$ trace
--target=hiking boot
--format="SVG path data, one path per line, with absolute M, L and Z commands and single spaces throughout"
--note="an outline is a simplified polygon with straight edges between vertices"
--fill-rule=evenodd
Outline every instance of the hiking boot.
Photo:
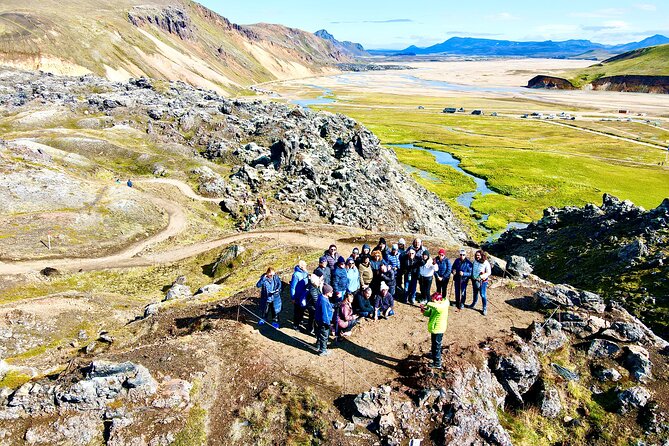
M 430 366 L 430 368 L 435 369 L 440 369 L 442 368 L 441 364 L 437 364 L 433 363 Z
M 487 314 L 487 309 L 483 309 L 482 312 L 483 316 L 486 316 Z
M 320 352 L 317 354 L 322 357 L 327 356 L 329 356 L 331 353 L 331 351 L 327 350 Z
M 341 336 L 344 337 L 350 337 L 351 335 L 351 331 L 349 331 L 341 333 Z

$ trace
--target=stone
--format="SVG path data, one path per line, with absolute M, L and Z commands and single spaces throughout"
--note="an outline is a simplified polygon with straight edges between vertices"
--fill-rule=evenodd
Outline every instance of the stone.
M 587 352 L 588 357 L 593 358 L 608 358 L 615 357 L 621 350 L 620 346 L 613 342 L 606 340 L 600 339 L 596 339 L 590 342 Z
M 651 397 L 650 392 L 645 388 L 641 386 L 636 386 L 622 391 L 617 394 L 618 405 L 619 403 L 618 412 L 621 414 L 625 414 L 632 410 L 638 409 L 643 407 L 647 404 Z
M 618 256 L 622 261 L 627 262 L 637 260 L 648 255 L 649 251 L 645 243 L 642 239 L 638 238 L 632 242 L 622 247 L 618 252 Z
M 606 330 L 602 335 L 607 335 L 623 342 L 639 342 L 645 339 L 645 335 L 643 329 L 635 323 L 618 321 L 612 324 L 610 329 Z
M 180 284 L 175 282 L 172 286 L 168 291 L 163 301 L 168 301 L 178 299 L 186 299 L 192 297 L 192 293 L 190 287 L 186 285 Z
M 220 279 L 224 274 L 232 272 L 229 270 L 234 264 L 235 260 L 239 258 L 242 254 L 246 252 L 246 249 L 243 245 L 235 244 L 227 247 L 221 252 L 212 267 L 212 277 L 215 279 Z
M 595 370 L 595 376 L 601 381 L 609 381 L 616 382 L 620 380 L 623 376 L 614 368 L 599 368 Z
M 502 354 L 495 353 L 493 360 L 493 372 L 508 394 L 512 402 L 519 405 L 523 403 L 523 395 L 528 392 L 537 380 L 541 367 L 539 360 L 535 351 L 521 339 L 517 337 L 508 345 L 509 351 Z
M 530 332 L 529 344 L 535 347 L 536 350 L 543 353 L 550 353 L 564 346 L 568 339 L 566 335 L 562 331 L 562 324 L 554 319 L 548 319 L 543 323 L 533 322 L 528 329 Z
M 151 303 L 145 306 L 143 317 L 146 318 L 152 316 L 158 313 L 160 308 L 160 304 L 158 303 Z
M 219 293 L 222 289 L 223 288 L 221 285 L 213 284 L 209 284 L 200 288 L 196 293 L 197 294 L 204 294 L 208 295 L 215 294 Z
M 388 414 L 392 409 L 391 390 L 389 386 L 382 386 L 378 388 L 372 388 L 370 391 L 357 395 L 354 400 L 354 405 L 358 415 L 365 418 L 375 419 L 380 415 Z
M 520 256 L 512 255 L 506 259 L 507 266 L 506 271 L 511 277 L 519 279 L 523 279 L 528 277 L 532 273 L 533 269 L 531 265 L 527 261 L 524 257 Z
M 51 267 L 46 267 L 40 271 L 40 274 L 47 277 L 52 277 L 60 275 L 60 271 L 58 269 Z
M 623 351 L 622 362 L 635 380 L 641 382 L 646 382 L 652 378 L 652 372 L 651 374 L 652 364 L 650 360 L 648 351 L 643 347 L 636 345 L 630 345 L 624 347 Z
M 562 406 L 560 397 L 557 389 L 552 387 L 541 390 L 539 397 L 539 407 L 541 415 L 548 418 L 557 418 L 562 410 Z

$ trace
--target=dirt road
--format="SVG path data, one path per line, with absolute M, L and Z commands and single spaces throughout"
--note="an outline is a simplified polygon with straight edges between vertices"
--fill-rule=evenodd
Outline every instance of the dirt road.
M 169 263 L 185 259 L 228 244 L 261 237 L 275 239 L 277 243 L 282 243 L 320 248 L 327 246 L 333 241 L 333 232 L 342 231 L 349 237 L 364 231 L 330 225 L 308 225 L 285 227 L 234 234 L 221 238 L 180 247 L 157 253 L 141 255 L 144 250 L 156 244 L 178 235 L 186 228 L 187 222 L 186 211 L 176 203 L 145 193 L 147 198 L 166 211 L 169 218 L 168 225 L 158 233 L 117 253 L 97 258 L 69 258 L 8 262 L 0 262 L 0 275 L 17 275 L 40 271 L 48 266 L 64 272 L 98 270 L 148 266 Z M 218 202 L 220 199 L 208 198 L 197 195 L 186 183 L 173 179 L 150 179 L 148 180 L 137 180 L 136 183 L 159 183 L 173 185 L 187 197 L 201 201 Z M 314 236 L 318 233 L 328 234 L 327 237 Z

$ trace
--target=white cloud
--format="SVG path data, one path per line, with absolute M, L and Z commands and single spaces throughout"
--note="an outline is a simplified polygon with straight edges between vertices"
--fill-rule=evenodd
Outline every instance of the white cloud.
M 650 11 L 650 12 L 658 10 L 655 4 L 641 3 L 643 4 L 637 4 L 636 3 L 635 8 L 639 9 L 643 11 Z
M 585 18 L 606 18 L 617 17 L 621 16 L 625 14 L 625 9 L 619 8 L 606 8 L 593 11 L 585 12 L 578 12 L 570 13 L 570 16 L 574 17 Z
M 508 21 L 517 20 L 520 18 L 508 12 L 501 12 L 499 13 L 498 13 L 486 16 L 486 18 L 494 20 L 503 21 Z

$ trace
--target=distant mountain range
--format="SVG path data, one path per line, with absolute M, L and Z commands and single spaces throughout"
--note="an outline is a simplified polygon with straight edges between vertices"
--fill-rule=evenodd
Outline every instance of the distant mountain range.
M 325 29 L 322 29 L 315 32 L 314 34 L 319 37 L 331 43 L 335 47 L 344 53 L 354 57 L 366 57 L 370 55 L 360 43 L 358 43 L 347 41 L 339 41 L 331 34 Z
M 547 41 L 529 41 L 525 42 L 462 37 L 453 37 L 442 43 L 425 48 L 421 48 L 412 45 L 401 51 L 392 52 L 387 50 L 369 51 L 373 54 L 416 55 L 431 55 L 440 54 L 464 56 L 508 56 L 562 58 L 600 59 L 642 48 L 669 43 L 669 38 L 658 34 L 640 41 L 619 45 L 608 45 L 592 42 L 587 40 Z

